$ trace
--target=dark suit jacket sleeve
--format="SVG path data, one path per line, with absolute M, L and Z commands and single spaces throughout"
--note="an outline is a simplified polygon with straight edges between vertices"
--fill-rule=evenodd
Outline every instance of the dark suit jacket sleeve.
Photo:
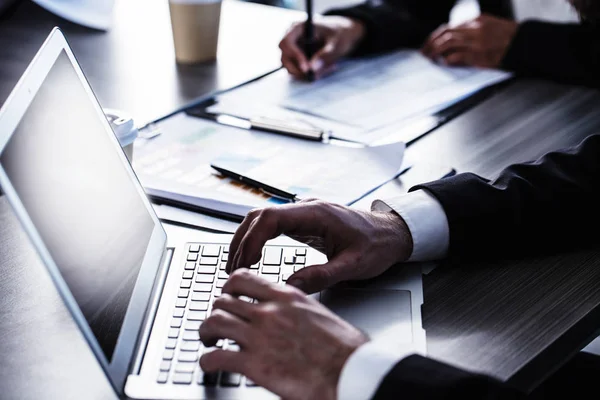
M 413 355 L 402 360 L 388 373 L 378 388 L 373 400 L 420 399 L 456 399 L 467 400 L 471 399 L 484 400 L 504 400 L 525 398 L 524 394 L 495 379 L 482 375 L 470 373 L 418 355 Z
M 552 79 L 557 81 L 594 86 L 600 86 L 600 29 L 591 23 L 573 24 L 559 24 L 534 21 L 524 21 L 520 26 L 503 61 L 503 67 L 520 75 Z
M 430 33 L 442 24 L 448 21 L 451 10 L 457 0 L 368 0 L 367 2 L 348 8 L 330 10 L 324 14 L 345 16 L 359 20 L 365 24 L 366 30 L 366 37 L 355 51 L 355 55 L 381 52 L 404 47 L 418 47 L 423 43 Z
M 600 244 L 600 149 L 600 134 L 589 137 L 578 146 L 572 149 L 547 154 L 538 161 L 514 165 L 506 169 L 492 182 L 470 173 L 461 174 L 415 187 L 410 190 L 426 189 L 439 200 L 447 215 L 450 233 L 450 256 L 461 258 L 519 255 L 545 253 Z

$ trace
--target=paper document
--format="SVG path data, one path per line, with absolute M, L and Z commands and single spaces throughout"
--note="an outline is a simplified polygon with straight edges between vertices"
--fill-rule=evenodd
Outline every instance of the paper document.
M 332 130 L 335 136 L 368 143 L 378 139 L 384 127 L 412 118 L 437 112 L 481 89 L 503 81 L 511 77 L 510 73 L 498 70 L 440 66 L 413 50 L 405 50 L 372 58 L 347 60 L 341 63 L 334 73 L 314 83 L 295 80 L 283 69 L 264 78 L 221 95 L 217 98 L 218 103 L 210 107 L 210 111 L 220 112 L 251 117 L 262 114 L 269 116 L 302 120 L 309 124 Z
M 205 199 L 203 207 L 221 207 L 228 202 L 237 206 L 229 207 L 232 214 L 239 209 L 267 206 L 286 202 L 222 176 L 211 167 L 211 163 L 224 164 L 243 174 L 283 190 L 293 190 L 299 198 L 314 197 L 342 204 L 350 204 L 367 192 L 394 178 L 401 170 L 403 159 L 404 143 L 396 143 L 374 147 L 354 146 L 339 146 L 284 136 L 277 134 L 245 130 L 224 126 L 211 121 L 189 116 L 181 113 L 155 124 L 154 128 L 162 133 L 150 139 L 139 139 L 135 142 L 133 167 L 143 186 Z

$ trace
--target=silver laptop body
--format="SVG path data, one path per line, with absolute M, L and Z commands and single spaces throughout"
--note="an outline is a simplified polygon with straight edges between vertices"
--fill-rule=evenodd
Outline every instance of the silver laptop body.
M 198 358 L 204 350 L 198 338 L 198 327 L 209 314 L 212 302 L 219 294 L 227 276 L 224 270 L 231 235 L 210 233 L 161 224 L 150 204 L 62 33 L 55 27 L 0 111 L 0 183 L 10 203 L 48 270 L 62 298 L 119 397 L 138 399 L 238 399 L 269 398 L 274 395 L 241 376 L 227 373 L 205 374 L 199 369 Z M 316 295 L 325 305 L 373 337 L 387 340 L 391 349 L 411 346 L 425 353 L 425 333 L 421 327 L 422 277 L 420 267 L 407 265 L 395 268 L 375 280 L 341 285 Z M 283 284 L 293 271 L 326 261 L 322 254 L 284 236 L 269 242 L 259 263 L 250 270 L 275 283 Z M 229 349 L 234 343 L 224 340 L 219 345 Z

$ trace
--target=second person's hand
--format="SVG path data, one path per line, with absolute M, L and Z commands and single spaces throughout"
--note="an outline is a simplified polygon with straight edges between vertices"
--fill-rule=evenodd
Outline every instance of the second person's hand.
M 314 20 L 314 27 L 315 41 L 322 45 L 311 59 L 307 59 L 303 49 L 305 22 L 294 23 L 279 44 L 282 53 L 281 60 L 283 65 L 291 75 L 298 79 L 303 79 L 312 71 L 317 79 L 327 72 L 341 58 L 347 55 L 354 50 L 365 34 L 365 27 L 360 21 L 345 17 L 337 16 L 316 16 Z
M 236 232 L 231 242 L 227 270 L 230 274 L 238 268 L 248 268 L 260 260 L 263 247 L 268 240 L 284 234 L 309 245 L 325 254 L 329 261 L 322 265 L 308 266 L 295 273 L 288 279 L 287 283 L 309 293 L 320 291 L 341 281 L 368 279 L 379 275 L 395 264 L 407 260 L 412 252 L 412 237 L 406 224 L 400 216 L 392 212 L 367 212 L 317 200 L 305 200 L 298 203 L 255 210 L 250 212 Z

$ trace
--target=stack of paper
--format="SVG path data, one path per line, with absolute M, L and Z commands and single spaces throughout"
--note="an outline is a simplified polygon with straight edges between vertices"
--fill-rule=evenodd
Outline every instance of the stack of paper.
M 317 198 L 341 204 L 350 204 L 372 190 L 397 176 L 402 167 L 404 144 L 400 143 L 372 147 L 360 146 L 339 146 L 283 136 L 279 134 L 251 131 L 224 126 L 211 121 L 188 116 L 181 113 L 156 124 L 154 128 L 163 133 L 150 139 L 138 139 L 135 144 L 133 166 L 139 179 L 149 193 L 170 193 L 193 198 L 197 206 L 234 215 L 245 214 L 248 209 L 282 203 L 281 199 L 276 199 L 261 191 L 223 177 L 210 167 L 211 163 L 223 164 L 239 173 L 282 190 L 293 192 L 300 198 Z

